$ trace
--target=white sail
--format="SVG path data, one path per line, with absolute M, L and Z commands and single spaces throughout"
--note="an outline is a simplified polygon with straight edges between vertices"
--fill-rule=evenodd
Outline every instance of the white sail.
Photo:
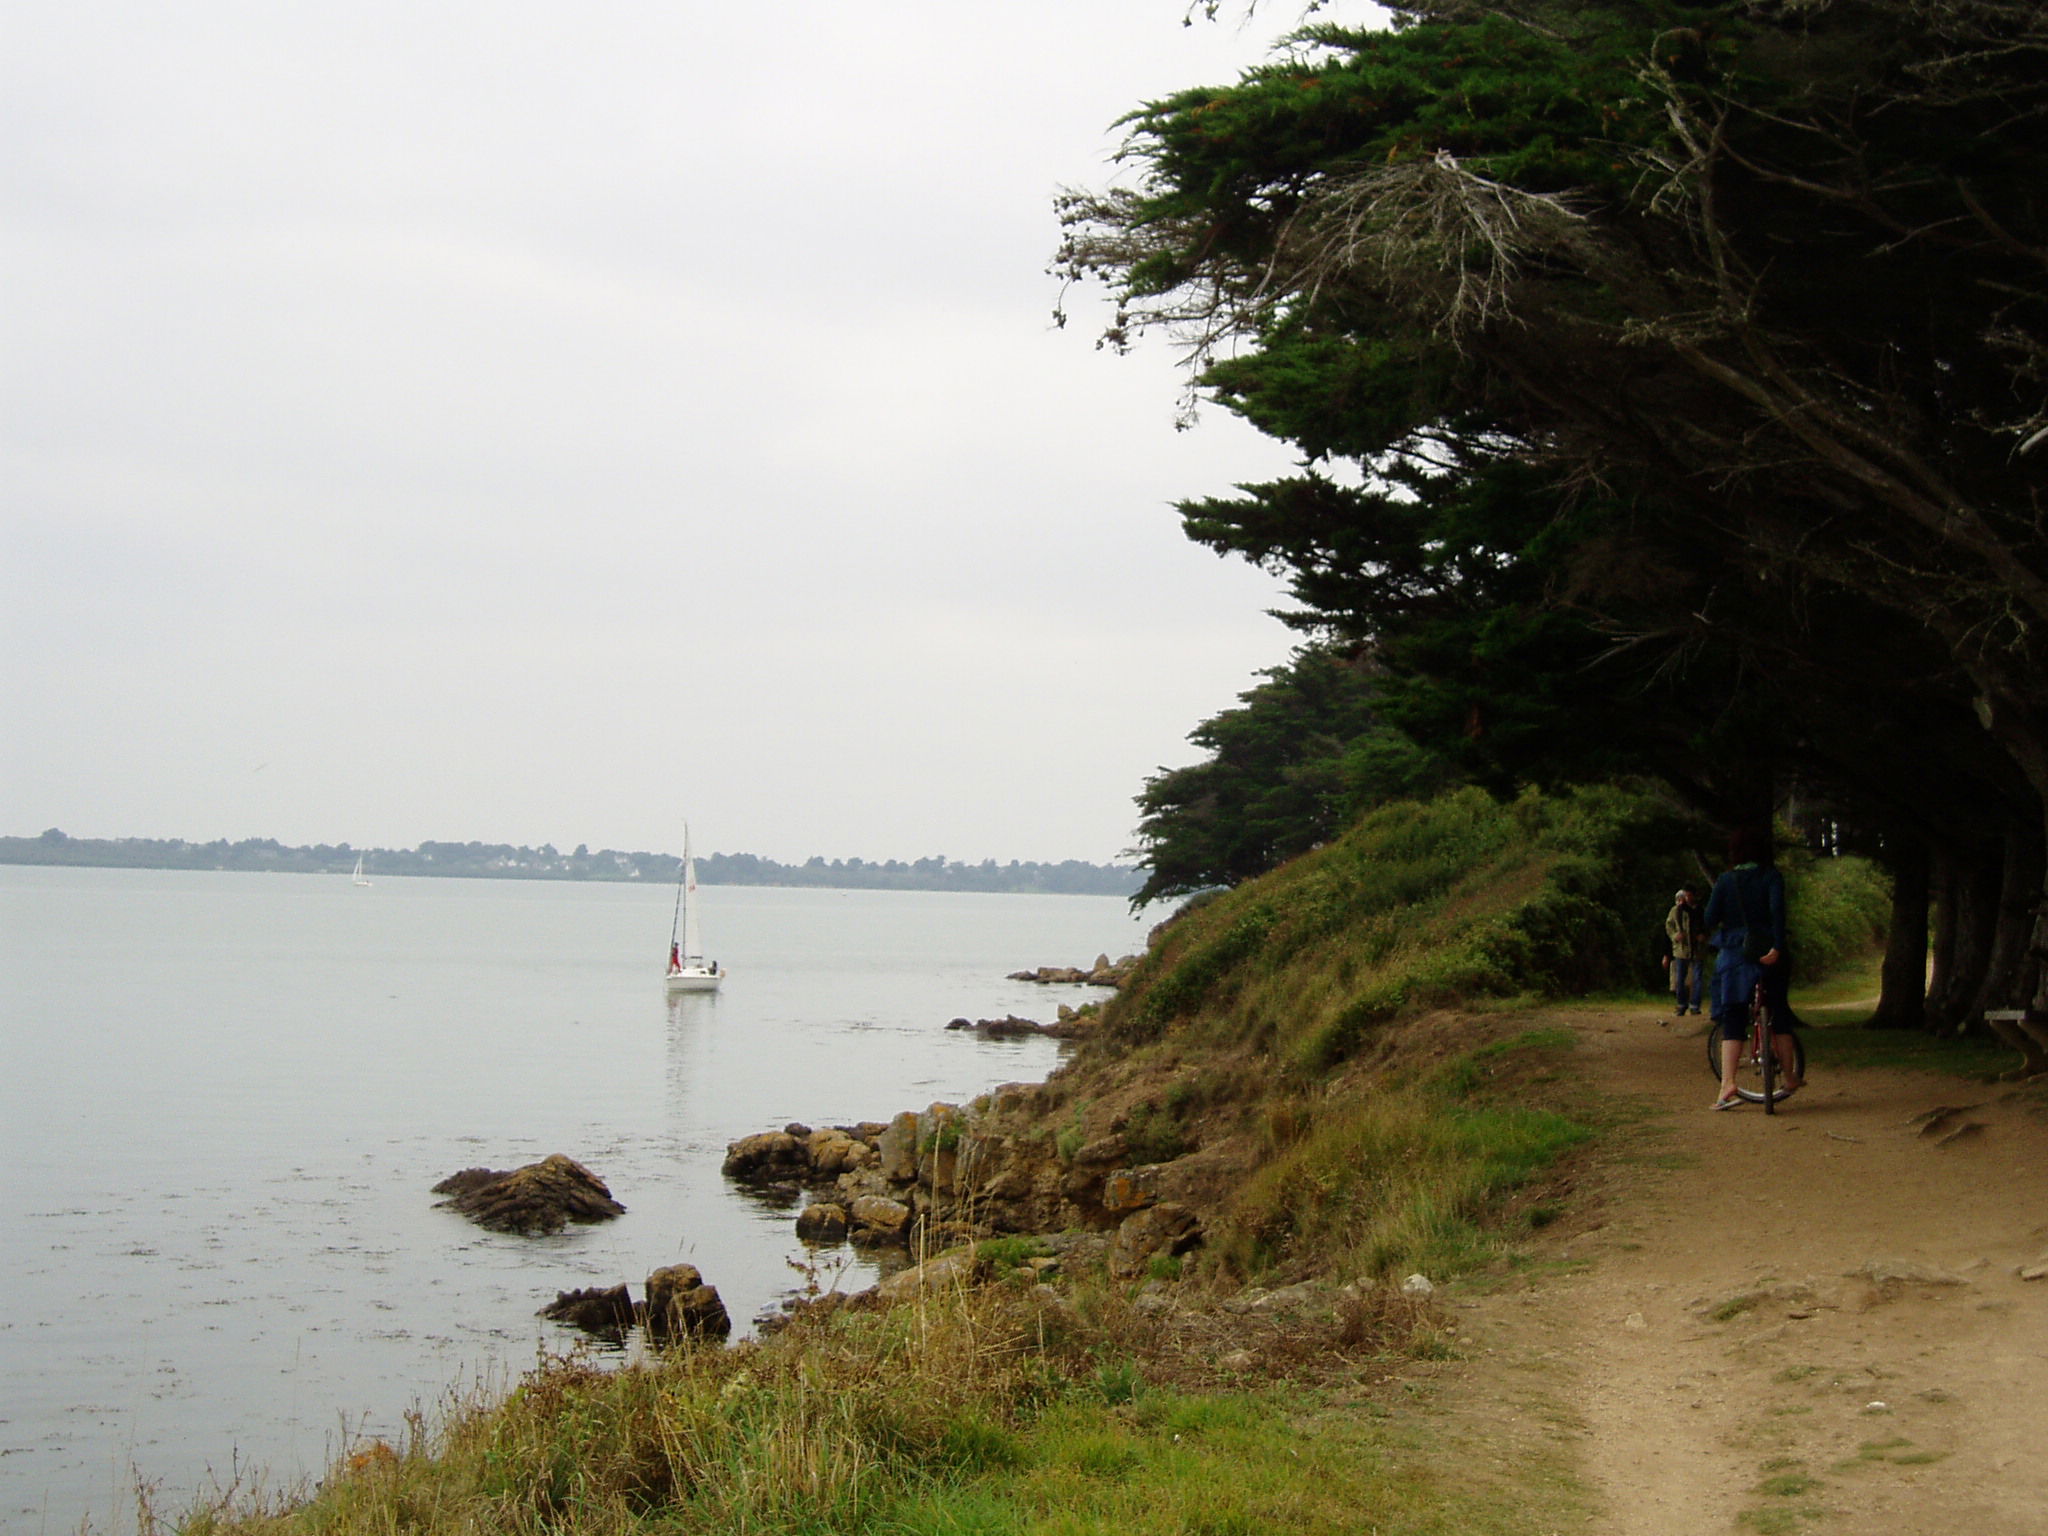
M 368 886 L 372 883 L 365 877 L 364 857 L 359 854 L 354 868 L 352 879 L 354 886 Z
M 679 871 L 677 905 L 666 984 L 669 991 L 716 991 L 726 974 L 714 964 L 707 964 L 703 955 L 696 900 L 697 882 L 687 822 L 684 829 L 684 849 Z
M 693 858 L 686 823 L 684 838 L 683 869 L 683 959 L 686 966 L 703 966 L 703 956 L 696 901 L 697 885 Z

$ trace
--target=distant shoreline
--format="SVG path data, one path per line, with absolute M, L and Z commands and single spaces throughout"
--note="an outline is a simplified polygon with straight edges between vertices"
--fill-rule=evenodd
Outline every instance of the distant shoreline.
M 614 882 L 669 884 L 676 879 L 680 860 L 677 854 L 579 847 L 566 855 L 552 847 L 426 842 L 413 849 L 356 848 L 346 844 L 291 847 L 268 838 L 196 843 L 180 839 L 82 839 L 51 829 L 36 837 L 0 837 L 0 864 L 24 866 L 349 874 L 360 857 L 369 875 Z M 1023 861 L 964 863 L 937 856 L 911 862 L 813 858 L 795 866 L 750 854 L 715 853 L 696 859 L 699 884 L 1040 894 L 1133 895 L 1143 881 L 1140 869 L 1070 860 L 1054 864 Z

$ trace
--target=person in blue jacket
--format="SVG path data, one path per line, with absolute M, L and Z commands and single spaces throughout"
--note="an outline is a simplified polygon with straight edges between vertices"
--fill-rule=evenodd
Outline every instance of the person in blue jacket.
M 1760 980 L 1771 997 L 1783 990 L 1771 984 L 1788 964 L 1784 880 L 1774 863 L 1769 831 L 1755 827 L 1739 827 L 1729 836 L 1729 869 L 1717 877 L 1702 920 L 1718 954 L 1714 976 L 1712 1017 L 1720 1035 L 1721 1088 L 1713 1109 L 1728 1109 L 1741 1102 L 1736 1092 L 1736 1072 L 1748 1029 L 1750 1000 Z M 1801 1087 L 1789 1008 L 1773 1012 L 1779 1074 L 1787 1094 Z

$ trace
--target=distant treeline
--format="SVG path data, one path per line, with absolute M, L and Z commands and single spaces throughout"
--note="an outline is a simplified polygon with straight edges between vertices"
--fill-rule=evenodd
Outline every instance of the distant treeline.
M 360 856 L 369 875 L 672 882 L 679 872 L 677 854 L 578 847 L 571 853 L 500 844 L 424 842 L 414 849 L 357 849 L 348 844 L 289 847 L 269 838 L 196 843 L 178 839 L 79 839 L 53 828 L 36 837 L 0 837 L 0 864 L 319 873 L 349 873 Z M 967 864 L 936 856 L 910 862 L 812 858 L 797 866 L 754 855 L 714 853 L 696 861 L 701 884 L 1110 895 L 1130 896 L 1141 881 L 1139 870 L 1067 860 L 1056 864 L 1016 861 Z

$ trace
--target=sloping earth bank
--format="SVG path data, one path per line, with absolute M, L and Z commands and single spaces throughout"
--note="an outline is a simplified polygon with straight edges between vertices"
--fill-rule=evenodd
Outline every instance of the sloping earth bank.
M 1497 1449 L 1563 1440 L 1572 1447 L 1596 1512 L 1584 1529 L 1610 1536 L 1672 1536 L 1733 1531 L 2034 1536 L 2048 1530 L 2048 1281 L 2019 1274 L 2048 1261 L 2048 1104 L 2041 1091 L 1895 1070 L 1815 1071 L 1808 1089 L 1770 1118 L 1757 1107 L 1717 1114 L 1697 1020 L 1661 1020 L 1637 1008 L 1564 1010 L 1554 1017 L 1579 1035 L 1574 1067 L 1597 1090 L 1646 1109 L 1641 1128 L 1583 1175 L 1575 1227 L 1546 1238 L 1535 1283 L 1456 1303 L 1469 1366 L 1448 1373 L 1441 1406 L 1494 1436 Z

